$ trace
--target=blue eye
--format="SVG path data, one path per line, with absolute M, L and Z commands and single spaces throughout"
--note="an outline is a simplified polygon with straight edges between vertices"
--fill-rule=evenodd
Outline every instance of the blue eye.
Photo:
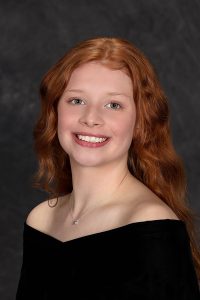
M 112 102 L 107 105 L 111 105 L 111 108 L 115 110 L 117 110 L 121 108 L 121 105 L 117 103 L 113 102 Z
M 68 102 L 75 104 L 82 104 L 80 102 L 84 101 L 78 98 L 74 98 L 72 99 Z

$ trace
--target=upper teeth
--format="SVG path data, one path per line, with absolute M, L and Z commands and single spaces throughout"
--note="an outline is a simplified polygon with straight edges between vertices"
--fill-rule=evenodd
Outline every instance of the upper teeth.
M 83 140 L 89 142 L 96 142 L 94 143 L 98 142 L 102 142 L 106 140 L 108 138 L 99 138 L 95 137 L 91 136 L 93 137 L 89 136 L 77 135 L 80 140 Z

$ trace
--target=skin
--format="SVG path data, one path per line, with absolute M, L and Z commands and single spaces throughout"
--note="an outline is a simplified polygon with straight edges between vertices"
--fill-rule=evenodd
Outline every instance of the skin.
M 58 103 L 58 137 L 61 145 L 64 150 L 69 156 L 72 170 L 73 190 L 71 197 L 73 205 L 72 216 L 77 217 L 87 211 L 106 204 L 112 203 L 123 194 L 126 186 L 135 179 L 128 170 L 127 164 L 128 150 L 132 141 L 133 131 L 135 127 L 136 111 L 133 95 L 133 89 L 132 82 L 128 75 L 122 70 L 112 70 L 104 66 L 98 62 L 90 62 L 80 66 L 74 70 L 66 88 Z M 72 133 L 82 131 L 90 133 L 95 136 L 95 134 L 101 134 L 110 138 L 109 142 L 102 147 L 96 148 L 83 147 L 75 142 Z

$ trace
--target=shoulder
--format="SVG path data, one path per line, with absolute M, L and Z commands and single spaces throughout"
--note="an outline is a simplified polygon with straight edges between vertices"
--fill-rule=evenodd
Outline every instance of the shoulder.
M 128 211 L 128 217 L 130 222 L 136 222 L 152 220 L 165 219 L 180 219 L 176 215 L 174 211 L 160 198 L 157 195 L 141 182 L 135 178 L 133 178 L 129 186 L 128 193 L 128 199 L 129 199 L 127 207 Z M 133 197 L 134 193 L 137 196 Z
M 144 201 L 139 202 L 136 206 L 132 211 L 131 216 L 131 221 L 134 222 L 146 221 L 162 219 L 174 219 L 179 220 L 179 219 L 173 210 L 165 203 L 160 199 L 155 198 L 148 201 L 148 199 Z
M 51 224 L 56 212 L 57 212 L 60 207 L 62 203 L 62 197 L 60 197 L 58 198 L 48 199 L 40 203 L 33 208 L 28 214 L 26 219 L 26 223 L 30 226 L 39 230 L 41 230 L 45 229 L 51 225 L 49 224 Z
M 44 227 L 49 221 L 51 213 L 49 205 L 49 200 L 45 200 L 33 208 L 28 214 L 27 219 L 26 217 L 26 222 L 28 225 L 37 229 L 40 229 Z

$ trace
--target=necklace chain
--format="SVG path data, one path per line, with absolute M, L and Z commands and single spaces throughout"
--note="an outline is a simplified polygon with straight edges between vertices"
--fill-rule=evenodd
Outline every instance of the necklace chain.
M 84 216 L 86 213 L 87 215 L 88 210 L 78 218 L 74 219 L 72 213 L 72 205 L 71 203 L 70 214 L 70 215 L 72 219 L 72 225 L 78 225 L 79 223 L 80 218 Z M 127 172 L 120 183 L 121 184 L 124 180 L 128 174 L 128 172 Z M 70 202 L 72 198 L 70 194 L 70 197 L 69 202 Z M 89 210 L 90 211 L 94 210 L 95 208 L 94 206 L 92 210 Z
M 80 223 L 79 222 L 80 218 L 84 216 L 86 213 L 87 215 L 88 210 L 85 210 L 87 211 L 78 218 L 74 219 L 72 213 L 72 205 L 71 203 L 70 214 L 70 215 L 72 219 L 72 225 L 76 225 Z M 70 194 L 70 201 L 72 199 Z M 92 211 L 95 207 L 91 210 Z

